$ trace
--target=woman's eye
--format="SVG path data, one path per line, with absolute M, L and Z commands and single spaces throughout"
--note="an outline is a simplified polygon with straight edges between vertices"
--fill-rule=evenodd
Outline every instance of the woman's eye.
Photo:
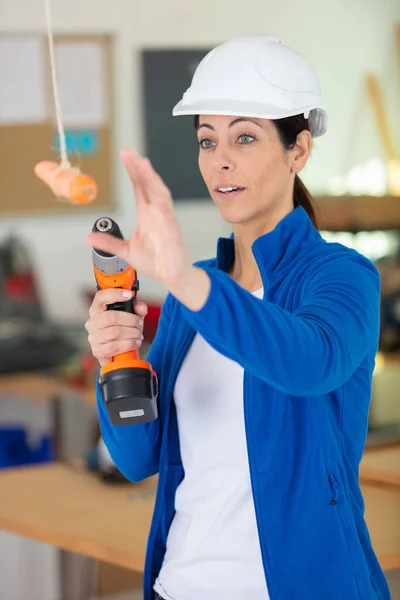
M 205 138 L 207 139 L 203 139 L 198 142 L 199 146 L 204 149 L 208 149 L 214 145 L 214 143 L 212 140 Z
M 244 134 L 239 137 L 240 144 L 248 144 L 253 142 L 254 140 L 255 142 L 255 137 L 249 134 Z
M 256 139 L 254 135 L 249 134 L 241 134 L 243 135 L 239 136 L 238 141 L 240 144 L 247 145 L 252 143 L 257 140 Z M 204 138 L 198 142 L 199 147 L 203 149 L 209 149 L 216 145 L 214 141 L 208 138 Z

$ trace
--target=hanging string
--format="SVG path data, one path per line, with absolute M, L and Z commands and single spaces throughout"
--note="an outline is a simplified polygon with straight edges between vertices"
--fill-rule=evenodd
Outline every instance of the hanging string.
M 66 143 L 65 133 L 63 125 L 62 115 L 57 78 L 53 33 L 52 29 L 50 9 L 50 0 L 45 0 L 45 8 L 47 27 L 47 32 L 50 58 L 51 74 L 54 99 L 57 127 L 60 144 L 60 154 L 61 160 L 60 167 L 64 169 L 70 169 L 71 165 L 68 158 Z
M 50 58 L 51 74 L 57 127 L 60 146 L 60 163 L 53 161 L 44 160 L 37 163 L 34 170 L 37 177 L 43 181 L 52 191 L 55 197 L 60 200 L 71 202 L 75 204 L 84 205 L 92 202 L 96 199 L 98 192 L 96 181 L 90 176 L 81 173 L 80 169 L 71 167 L 67 152 L 65 133 L 63 123 L 57 78 L 53 34 L 50 10 L 50 0 L 44 0 L 44 4 L 47 26 L 47 33 Z

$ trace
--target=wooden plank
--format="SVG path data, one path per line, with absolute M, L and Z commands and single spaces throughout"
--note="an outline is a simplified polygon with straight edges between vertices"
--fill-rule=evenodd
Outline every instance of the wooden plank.
M 13 397 L 24 399 L 26 401 L 41 404 L 50 404 L 54 396 L 72 394 L 81 398 L 83 402 L 93 406 L 96 402 L 96 390 L 94 385 L 88 388 L 82 388 L 75 387 L 62 380 L 61 378 L 44 373 L 36 372 L 28 373 L 20 373 L 0 375 L 0 403 L 2 398 Z
M 71 392 L 71 388 L 62 382 L 62 380 L 47 374 L 34 372 L 32 373 L 23 373 L 0 375 L 0 402 L 2 397 L 17 397 L 40 404 L 49 404 L 54 396 L 62 393 Z
M 0 473 L 0 528 L 30 538 L 54 545 L 60 548 L 89 556 L 96 559 L 143 573 L 146 546 L 154 505 L 154 496 L 156 485 L 156 477 L 142 483 L 117 486 L 108 485 L 86 471 L 79 463 L 65 464 L 58 463 L 46 466 L 11 469 Z M 363 483 L 362 490 L 366 507 L 366 519 L 374 548 L 383 569 L 400 568 L 400 490 L 392 486 L 380 486 Z
M 154 478 L 143 483 L 113 486 L 103 482 L 96 476 L 88 472 L 78 463 L 63 464 L 56 463 L 50 465 L 11 469 L 0 472 L 0 528 L 13 533 L 50 544 L 65 550 L 86 555 L 98 560 L 128 568 L 143 573 L 146 544 L 153 510 L 155 485 Z
M 396 486 L 400 489 L 400 444 L 395 444 L 391 446 L 368 450 L 364 454 L 360 467 L 360 480 L 363 482 L 373 482 Z
M 382 569 L 386 571 L 391 569 L 400 568 L 400 492 L 397 488 L 375 484 L 361 484 L 362 491 L 365 503 L 365 517 L 368 527 L 373 547 L 376 553 Z
M 400 197 L 396 196 L 354 196 L 350 195 L 336 196 L 330 196 L 315 196 L 314 201 L 321 231 L 322 230 L 337 231 L 348 231 L 353 232 L 364 231 L 400 229 Z

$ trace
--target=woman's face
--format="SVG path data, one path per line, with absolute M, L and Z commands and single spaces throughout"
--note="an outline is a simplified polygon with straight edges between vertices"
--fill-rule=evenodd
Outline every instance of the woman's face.
M 200 115 L 197 133 L 199 145 L 199 167 L 210 194 L 224 219 L 233 224 L 257 221 L 275 213 L 287 214 L 294 207 L 292 201 L 294 177 L 299 164 L 295 164 L 296 149 L 285 152 L 273 122 L 269 120 L 228 116 Z

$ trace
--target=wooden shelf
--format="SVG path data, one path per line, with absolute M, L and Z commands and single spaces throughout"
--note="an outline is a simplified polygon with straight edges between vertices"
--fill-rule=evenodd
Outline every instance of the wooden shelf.
M 381 230 L 400 229 L 400 197 L 396 196 L 360 196 L 344 195 L 342 196 L 315 196 L 314 199 L 319 220 L 320 229 L 328 231 L 347 231 L 351 232 Z

